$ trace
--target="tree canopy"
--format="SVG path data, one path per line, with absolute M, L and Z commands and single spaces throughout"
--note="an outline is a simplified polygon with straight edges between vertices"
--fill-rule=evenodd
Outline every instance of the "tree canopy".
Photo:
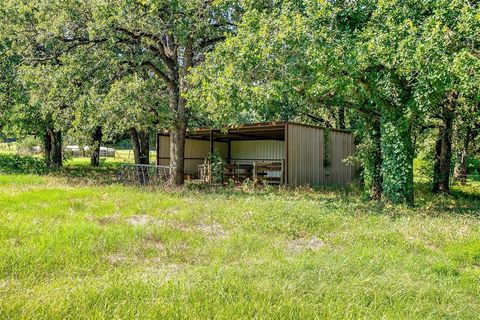
M 465 175 L 465 161 L 480 130 L 480 60 L 480 10 L 477 2 L 465 0 L 356 0 L 352 1 L 284 0 L 211 0 L 83 1 L 21 1 L 7 0 L 1 9 L 0 46 L 1 57 L 0 110 L 0 125 L 18 133 L 33 133 L 44 137 L 51 150 L 47 161 L 58 164 L 58 150 L 61 146 L 62 134 L 73 134 L 87 143 L 98 145 L 103 136 L 129 131 L 133 141 L 137 139 L 140 162 L 141 146 L 148 148 L 149 134 L 160 129 L 170 130 L 170 165 L 174 168 L 173 183 L 183 183 L 184 148 L 187 127 L 205 124 L 223 126 L 255 121 L 278 120 L 297 120 L 316 123 L 326 127 L 353 130 L 359 142 L 356 159 L 361 168 L 366 194 L 371 198 L 397 203 L 413 203 L 413 159 L 421 153 L 432 155 L 432 191 L 448 193 L 453 160 L 456 179 Z M 428 146 L 428 152 L 418 151 L 419 144 Z

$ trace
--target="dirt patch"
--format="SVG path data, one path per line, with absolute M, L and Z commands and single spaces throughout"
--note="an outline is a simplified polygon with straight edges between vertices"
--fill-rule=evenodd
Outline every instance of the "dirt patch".
M 144 268 L 137 273 L 133 274 L 135 278 L 140 279 L 146 283 L 158 282 L 163 283 L 168 281 L 174 278 L 183 270 L 184 266 L 177 264 L 159 264 L 150 266 Z
M 121 253 L 116 253 L 109 255 L 107 258 L 107 260 L 111 265 L 116 266 L 120 266 L 120 265 L 128 263 L 131 259 L 130 259 L 125 255 Z
M 181 222 L 172 221 L 167 224 L 168 226 L 184 232 L 192 232 L 201 234 L 209 238 L 215 239 L 218 238 L 222 238 L 226 237 L 227 233 L 224 229 L 222 225 L 216 222 L 194 222 L 193 221 L 191 225 Z
M 227 234 L 225 230 L 224 231 L 223 226 L 215 222 L 211 222 L 213 223 L 202 223 L 194 225 L 191 229 L 194 231 L 201 233 L 205 235 L 210 238 L 224 238 Z
M 126 219 L 126 222 L 133 226 L 144 226 L 150 224 L 160 226 L 164 226 L 175 229 L 185 232 L 194 232 L 202 234 L 210 238 L 224 238 L 227 234 L 222 225 L 214 221 L 212 222 L 191 222 L 191 224 L 186 223 L 181 221 L 173 220 L 168 220 L 156 219 L 151 217 L 147 215 L 136 215 Z
M 158 236 L 154 235 L 147 235 L 145 238 L 145 245 L 150 248 L 153 248 L 157 250 L 165 250 L 165 247 L 161 240 Z
M 133 226 L 143 226 L 149 223 L 152 219 L 147 215 L 136 215 L 126 219 L 127 223 L 131 224 Z
M 321 248 L 325 246 L 325 243 L 320 239 L 315 236 L 314 236 L 310 238 L 300 238 L 289 242 L 287 245 L 288 250 L 295 252 L 313 251 L 317 251 L 321 249 Z
M 119 219 L 120 216 L 117 214 L 113 214 L 113 215 L 98 217 L 94 216 L 87 218 L 89 220 L 97 223 L 102 226 L 111 224 L 116 223 Z

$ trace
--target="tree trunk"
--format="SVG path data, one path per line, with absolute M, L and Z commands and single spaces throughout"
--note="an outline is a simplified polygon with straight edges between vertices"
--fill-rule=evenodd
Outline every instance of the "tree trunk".
M 367 133 L 371 144 L 371 150 L 369 150 L 369 159 L 368 163 L 369 169 L 369 182 L 367 186 L 369 194 L 371 199 L 376 200 L 381 200 L 383 178 L 382 173 L 382 161 L 381 140 L 381 136 L 380 119 L 374 119 L 371 127 Z
M 139 142 L 138 133 L 136 129 L 132 127 L 129 130 L 131 141 L 134 156 L 134 160 L 135 164 L 140 164 L 140 146 Z
M 170 165 L 173 169 L 170 179 L 171 183 L 178 186 L 184 184 L 184 153 L 185 149 L 186 127 L 185 99 L 180 96 L 180 90 L 178 86 L 173 85 L 169 87 L 170 102 L 169 100 L 170 110 L 174 110 L 174 114 L 172 126 L 170 133 Z
M 186 129 L 184 124 L 180 121 L 175 123 L 170 133 L 170 166 L 174 168 L 172 174 L 171 178 L 171 182 L 177 185 L 183 184 L 184 180 L 184 155 L 185 143 Z
M 44 146 L 45 162 L 47 167 L 57 169 L 61 167 L 63 163 L 62 150 L 62 131 L 57 131 L 52 127 L 47 127 L 45 132 L 44 141 Z
M 472 133 L 470 128 L 468 128 L 466 133 L 463 139 L 463 142 L 460 149 L 457 154 L 456 162 L 454 172 L 454 176 L 455 180 L 459 181 L 462 185 L 466 185 L 468 170 L 468 150 L 470 142 L 472 138 Z
M 345 120 L 345 108 L 344 106 L 340 106 L 338 110 L 338 115 L 337 122 L 338 120 L 337 127 L 339 129 L 346 129 Z
M 91 166 L 95 167 L 99 167 L 100 163 L 100 150 L 103 133 L 102 135 L 102 127 L 98 125 L 92 135 L 92 140 L 93 144 L 92 147 L 91 162 Z
M 62 132 L 57 130 L 54 134 L 54 138 L 52 142 L 52 161 L 53 167 L 58 169 L 58 168 L 62 167 L 63 163 L 62 148 L 63 144 L 62 139 Z
M 389 110 L 385 110 L 381 120 L 381 130 L 382 170 L 383 179 L 382 190 L 382 197 L 387 201 L 395 204 L 404 203 L 412 206 L 414 202 L 413 181 L 413 152 L 411 119 L 401 110 L 392 108 Z
M 149 151 L 150 145 L 149 132 L 147 131 L 140 131 L 138 135 L 139 136 L 140 154 L 140 163 L 142 164 L 149 165 L 150 163 L 150 149 Z
M 48 167 L 56 169 L 61 168 L 63 163 L 62 150 L 62 131 L 56 131 L 51 127 L 47 129 L 47 137 L 45 137 L 45 141 L 46 145 L 45 149 L 46 163 Z
M 455 99 L 453 96 L 448 102 L 449 105 L 443 107 L 442 116 L 443 125 L 439 128 L 439 132 L 435 146 L 435 153 L 432 191 L 435 193 L 443 192 L 442 193 L 450 194 L 450 173 L 451 169 L 452 147 L 453 126 L 454 118 L 454 109 Z
M 45 163 L 48 168 L 52 167 L 51 166 L 51 156 L 50 156 L 52 148 L 52 144 L 50 132 L 51 129 L 47 128 L 45 129 L 44 138 L 44 153 Z
M 172 167 L 170 180 L 171 184 L 180 185 L 184 183 L 184 155 L 187 120 L 186 110 L 185 109 L 186 103 L 185 99 L 181 96 L 181 92 L 186 90 L 186 78 L 190 69 L 193 65 L 193 53 L 194 39 L 190 37 L 187 38 L 186 44 L 183 50 L 177 50 L 180 48 L 176 40 L 167 33 L 163 36 L 167 39 L 168 54 L 163 53 L 161 56 L 166 68 L 166 73 L 159 69 L 152 62 L 146 62 L 143 64 L 156 74 L 161 79 L 166 83 L 169 97 L 169 108 L 173 115 L 170 133 L 170 166 Z M 182 52 L 180 56 L 178 52 Z
M 134 156 L 135 164 L 140 164 L 149 165 L 149 137 L 148 132 L 143 131 L 139 132 L 133 127 L 129 129 Z

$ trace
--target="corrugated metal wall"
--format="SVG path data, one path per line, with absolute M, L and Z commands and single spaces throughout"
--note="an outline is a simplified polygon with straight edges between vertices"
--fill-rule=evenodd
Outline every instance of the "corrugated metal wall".
M 210 145 L 209 141 L 194 139 L 186 139 L 185 144 L 185 174 L 196 175 L 198 170 L 198 165 L 202 164 L 204 163 L 204 159 L 208 157 L 210 150 Z M 170 138 L 167 136 L 160 136 L 160 165 L 169 165 L 170 143 Z M 220 153 L 221 158 L 228 158 L 228 143 L 224 142 L 214 142 L 214 150 Z
M 250 141 L 231 141 L 231 154 L 232 162 L 243 164 L 252 164 L 255 160 L 260 161 L 266 161 L 273 160 L 280 161 L 284 159 L 285 157 L 284 141 L 268 140 L 254 140 Z M 282 173 L 280 172 L 269 172 L 267 176 L 270 177 L 280 177 Z
M 268 140 L 254 140 L 250 141 L 231 141 L 231 156 L 232 160 L 239 160 L 236 162 L 244 162 L 251 163 L 253 162 L 248 160 L 279 160 L 284 159 L 284 141 Z
M 310 184 L 311 185 L 319 185 L 324 184 L 323 149 L 323 130 L 315 128 L 296 125 L 288 124 L 288 158 L 287 163 L 288 169 L 288 176 L 287 183 L 294 186 Z
M 321 185 L 344 184 L 352 181 L 354 173 L 354 167 L 346 165 L 343 160 L 349 156 L 354 154 L 355 150 L 353 135 L 348 133 L 333 131 L 329 132 L 330 148 L 329 156 L 331 164 L 327 169 L 323 164 L 324 156 L 324 129 L 293 124 L 289 123 L 288 126 L 288 184 L 296 186 L 301 185 Z
M 328 174 L 325 179 L 325 184 L 329 185 L 336 184 L 343 184 L 353 181 L 355 170 L 354 166 L 345 164 L 344 160 L 355 153 L 355 146 L 353 134 L 335 131 L 330 131 L 329 135 L 331 148 L 330 155 L 331 166 L 326 173 Z

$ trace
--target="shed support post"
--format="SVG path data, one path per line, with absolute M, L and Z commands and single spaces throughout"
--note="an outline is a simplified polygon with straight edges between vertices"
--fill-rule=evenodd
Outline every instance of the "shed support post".
M 228 162 L 231 163 L 231 140 L 228 140 L 228 149 L 227 153 L 228 152 L 227 154 Z
M 210 130 L 210 154 L 212 155 L 214 152 L 214 145 L 213 138 L 214 140 L 213 135 L 213 130 Z

